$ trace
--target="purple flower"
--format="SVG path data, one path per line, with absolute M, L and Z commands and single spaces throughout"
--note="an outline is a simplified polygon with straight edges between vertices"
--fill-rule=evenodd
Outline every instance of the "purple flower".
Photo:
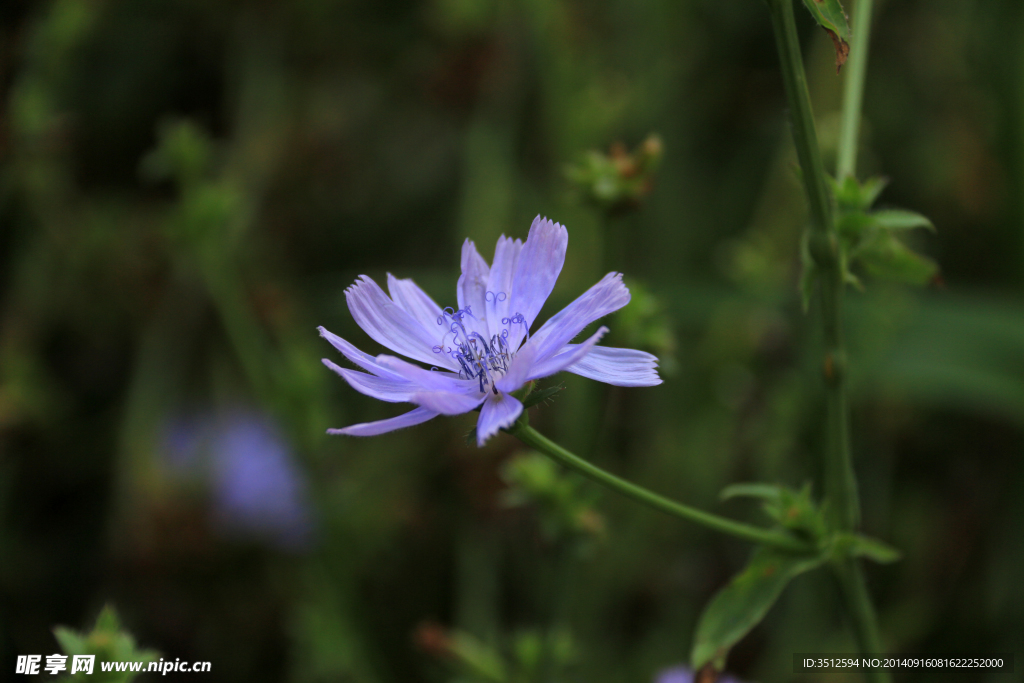
M 208 414 L 170 420 L 165 431 L 163 449 L 166 464 L 178 475 L 199 475 L 208 482 L 212 496 L 215 527 L 226 534 L 263 538 L 286 550 L 299 550 L 309 545 L 312 534 L 312 517 L 307 496 L 307 482 L 294 457 L 292 450 L 271 419 L 261 413 L 242 409 L 220 415 Z
M 654 683 L 694 683 L 694 672 L 688 667 L 681 666 L 661 671 L 656 675 Z
M 476 434 L 480 446 L 500 429 L 511 426 L 523 411 L 522 403 L 510 394 L 531 381 L 565 370 L 617 386 L 652 386 L 660 383 L 656 357 L 643 351 L 595 346 L 608 329 L 603 326 L 581 344 L 568 343 L 590 323 L 625 306 L 631 298 L 620 273 L 610 273 L 530 335 L 530 329 L 553 288 L 564 262 L 569 235 L 563 226 L 538 216 L 533 222 L 526 243 L 502 236 L 498 241 L 491 267 L 478 253 L 473 242 L 467 239 L 462 247 L 461 274 L 457 287 L 458 309 L 440 307 L 413 282 L 388 276 L 389 297 L 373 280 L 363 274 L 345 293 L 353 318 L 375 341 L 406 357 L 432 366 L 430 370 L 389 355 L 370 356 L 322 327 L 319 332 L 364 373 L 339 367 L 328 359 L 322 361 L 359 392 L 384 401 L 416 403 L 416 409 L 391 419 L 328 430 L 332 434 L 371 436 L 424 422 L 440 414 L 456 415 L 481 407 Z
M 694 683 L 694 672 L 689 667 L 683 666 L 673 667 L 660 672 L 655 676 L 654 683 Z M 728 675 L 723 675 L 718 678 L 717 683 L 742 683 L 737 679 Z
M 308 545 L 311 533 L 311 522 L 306 495 L 306 482 L 296 464 L 288 444 L 269 421 L 256 414 L 240 413 L 231 416 L 214 436 L 212 461 L 217 517 L 227 530 L 244 534 L 265 535 L 276 541 L 278 545 L 288 549 L 300 549 Z

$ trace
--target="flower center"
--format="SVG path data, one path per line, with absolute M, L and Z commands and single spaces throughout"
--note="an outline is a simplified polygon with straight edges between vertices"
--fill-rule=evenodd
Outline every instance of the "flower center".
M 501 319 L 502 329 L 488 339 L 476 330 L 466 330 L 466 318 L 478 320 L 468 304 L 465 308 L 455 310 L 450 307 L 443 309 L 437 320 L 438 326 L 447 327 L 441 342 L 432 349 L 434 353 L 445 353 L 457 361 L 460 367 L 459 378 L 472 379 L 478 380 L 481 394 L 489 389 L 497 395 L 496 381 L 505 375 L 515 354 L 509 342 L 510 331 L 514 325 L 527 325 L 521 312 Z M 508 297 L 504 292 L 485 292 L 485 300 L 489 302 L 503 301 Z

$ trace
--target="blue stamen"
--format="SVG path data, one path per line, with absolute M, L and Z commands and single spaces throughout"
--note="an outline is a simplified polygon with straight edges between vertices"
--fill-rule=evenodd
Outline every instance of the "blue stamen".
M 488 340 L 476 330 L 468 331 L 463 322 L 467 316 L 477 319 L 468 305 L 458 310 L 448 307 L 443 309 L 437 319 L 439 327 L 447 324 L 448 330 L 439 344 L 433 347 L 434 353 L 446 353 L 460 365 L 458 376 L 462 379 L 478 381 L 481 394 L 489 387 L 497 396 L 496 375 L 500 377 L 508 371 L 514 353 L 508 341 L 511 325 L 523 325 L 528 340 L 529 330 L 525 317 L 520 313 L 500 319 L 504 328 Z M 504 292 L 488 292 L 484 293 L 486 302 L 504 302 L 509 296 Z M 453 346 L 446 345 L 445 341 L 451 333 Z

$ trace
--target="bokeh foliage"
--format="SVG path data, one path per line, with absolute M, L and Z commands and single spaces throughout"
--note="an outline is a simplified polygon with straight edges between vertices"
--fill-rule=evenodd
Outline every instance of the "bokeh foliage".
M 750 550 L 567 478 L 535 505 L 508 506 L 512 457 L 530 457 L 504 434 L 480 451 L 464 442 L 472 419 L 444 419 L 373 440 L 327 438 L 324 429 L 394 415 L 394 410 L 357 394 L 318 363 L 334 352 L 315 335 L 319 323 L 374 352 L 345 309 L 343 290 L 359 275 L 412 277 L 444 305 L 454 299 L 458 246 L 467 235 L 486 253 L 500 233 L 522 237 L 537 212 L 568 225 L 571 238 L 566 266 L 544 318 L 612 269 L 624 272 L 635 302 L 610 320 L 609 344 L 645 348 L 664 357 L 665 384 L 645 390 L 604 387 L 571 375 L 549 405 L 536 408 L 531 423 L 579 454 L 663 493 L 727 514 L 758 519 L 756 505 L 717 498 L 731 481 L 778 481 L 797 488 L 818 474 L 821 412 L 814 337 L 798 293 L 803 207 L 787 136 L 781 83 L 765 10 L 758 2 L 598 0 L 198 2 L 191 0 L 12 0 L 1 7 L 0 205 L 0 652 L 7 663 L 17 654 L 55 652 L 54 625 L 86 630 L 110 601 L 143 648 L 212 664 L 218 681 L 443 681 L 462 674 L 417 635 L 436 623 L 481 652 L 566 681 L 641 681 L 687 657 L 700 610 L 743 564 Z M 941 265 L 941 283 L 919 292 L 871 280 L 848 306 L 855 459 L 864 500 L 865 531 L 903 550 L 901 562 L 868 569 L 889 650 L 938 654 L 1010 650 L 1024 641 L 1024 437 L 1024 49 L 1011 37 L 1024 23 L 1020 1 L 915 0 L 880 3 L 868 74 L 862 173 L 892 179 L 875 208 L 908 207 L 932 219 L 937 233 L 909 234 L 908 243 Z M 296 545 L 225 524 L 214 479 L 167 466 L 168 442 L 181 419 L 217 424 L 240 411 L 266 421 L 298 464 L 312 516 L 308 541 Z M 785 680 L 795 651 L 853 650 L 826 576 L 795 580 L 764 623 L 734 649 L 729 666 L 746 679 Z M 633 150 L 653 131 L 661 137 L 660 162 L 637 210 L 621 211 L 583 201 L 564 174 L 620 143 Z M 840 86 L 831 41 L 800 13 L 812 94 L 827 155 L 834 145 Z M 591 508 L 603 521 L 600 534 L 577 538 Z

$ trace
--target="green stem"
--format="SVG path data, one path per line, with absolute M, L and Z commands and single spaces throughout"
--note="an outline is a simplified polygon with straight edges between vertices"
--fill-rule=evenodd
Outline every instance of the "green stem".
M 839 180 L 847 176 L 855 176 L 865 78 L 868 58 L 873 0 L 856 0 L 853 11 L 851 47 L 849 59 L 846 64 L 841 124 L 837 154 L 837 168 L 836 175 Z
M 831 199 L 827 191 L 824 168 L 820 152 L 793 14 L 792 0 L 769 0 L 772 20 L 790 112 L 793 138 L 802 172 L 802 179 L 809 202 L 811 222 L 809 249 L 820 277 L 824 350 L 823 369 L 826 385 L 827 440 L 826 455 L 825 493 L 830 502 L 829 509 L 835 529 L 848 530 L 856 526 L 859 515 L 856 486 L 849 449 L 848 410 L 845 388 L 845 356 L 842 325 L 843 278 L 838 245 L 833 223 Z
M 804 68 L 793 13 L 792 0 L 769 0 L 774 33 L 780 60 L 783 79 L 790 109 L 791 130 L 809 203 L 812 232 L 826 236 L 832 229 L 832 218 L 831 201 L 826 186 L 824 165 L 820 153 Z
M 860 652 L 866 654 L 881 654 L 882 650 L 876 615 L 871 599 L 868 593 L 860 563 L 854 559 L 850 558 L 842 561 L 833 567 L 846 603 L 848 611 L 852 618 L 854 633 Z M 891 683 L 891 676 L 887 671 L 879 669 L 870 669 L 865 673 L 869 683 Z
M 726 534 L 746 540 L 792 552 L 813 552 L 813 548 L 808 544 L 784 532 L 773 531 L 735 521 L 676 502 L 616 476 L 571 453 L 520 421 L 507 430 L 527 445 L 550 457 L 556 461 L 605 486 L 652 508 Z
M 858 492 L 850 454 L 848 407 L 845 386 L 845 355 L 842 324 L 842 308 L 844 285 L 838 242 L 831 212 L 831 200 L 826 191 L 824 170 L 816 133 L 795 25 L 791 0 L 769 0 L 773 25 L 786 91 L 790 106 L 794 141 L 810 206 L 811 228 L 809 247 L 820 277 L 824 350 L 823 368 L 826 387 L 827 434 L 825 487 L 833 527 L 838 530 L 851 530 L 859 521 Z M 874 609 L 866 588 L 859 562 L 847 558 L 835 566 L 860 649 L 865 654 L 880 653 L 880 642 Z M 866 56 L 867 30 L 860 24 L 861 37 L 852 49 L 866 54 L 850 54 L 859 75 L 849 77 L 858 81 L 847 88 L 862 89 Z M 843 126 L 853 128 L 853 142 L 841 163 L 841 168 L 853 170 L 856 151 L 856 131 L 860 121 L 847 121 Z M 891 679 L 888 671 L 871 671 L 867 677 L 874 683 L 888 683 Z M 856 102 L 846 101 L 843 112 L 847 114 L 855 107 L 859 118 L 860 92 L 854 92 Z M 861 24 L 869 23 L 870 5 L 860 8 Z

